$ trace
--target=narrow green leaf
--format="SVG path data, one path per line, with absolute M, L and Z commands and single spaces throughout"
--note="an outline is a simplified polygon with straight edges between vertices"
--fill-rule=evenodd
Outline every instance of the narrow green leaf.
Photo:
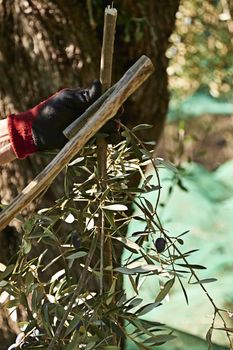
M 77 326 L 80 322 L 80 315 L 76 315 L 71 321 L 69 324 L 69 325 L 66 330 L 65 333 L 64 337 L 67 337 Z
M 201 265 L 195 264 L 178 264 L 176 265 L 180 266 L 193 269 L 205 269 L 207 268 Z
M 146 159 L 151 159 L 153 156 L 151 152 L 149 150 L 145 149 L 142 148 L 141 151 L 144 156 L 145 156 L 144 161 L 146 157 Z
M 150 201 L 145 198 L 144 199 L 144 200 L 146 204 L 147 207 L 151 213 L 154 211 L 153 206 Z
M 133 275 L 130 275 L 128 276 L 133 289 L 134 290 L 136 294 L 138 294 L 138 290 L 135 282 L 132 276 Z
M 178 275 L 178 279 L 180 284 L 185 298 L 187 305 L 189 305 L 189 302 L 187 293 L 179 276 Z
M 212 344 L 212 337 L 213 329 L 214 328 L 210 327 L 206 334 L 206 340 L 211 347 Z
M 143 300 L 142 298 L 134 298 L 134 299 L 130 301 L 130 302 L 127 306 L 127 308 L 133 308 L 139 306 Z
M 92 341 L 90 342 L 86 345 L 85 350 L 89 350 L 93 349 L 96 344 L 96 342 Z
M 151 337 L 145 340 L 144 343 L 151 343 L 153 344 L 149 346 L 156 345 L 161 345 L 159 344 L 164 343 L 168 341 L 172 340 L 176 338 L 177 337 L 171 334 L 167 334 L 165 335 L 159 335 Z
M 134 156 L 136 156 L 141 162 L 142 158 L 142 153 L 140 149 L 134 139 L 135 138 L 131 138 L 130 140 L 132 149 L 134 154 Z
M 38 312 L 38 308 L 40 308 L 42 300 L 44 297 L 43 288 L 39 286 L 37 286 L 34 290 L 32 294 L 32 301 L 31 299 L 32 311 L 34 312 Z
M 21 249 L 22 247 L 23 252 L 25 255 L 29 254 L 30 250 L 31 252 L 31 247 L 32 247 L 30 242 L 23 239 Z
M 115 268 L 114 271 L 127 275 L 133 275 L 137 273 L 132 269 L 131 269 L 124 267 L 117 267 L 119 268 Z
M 151 264 L 146 264 L 148 265 L 143 265 L 136 267 L 131 270 L 133 270 L 137 273 L 145 273 L 152 272 L 156 271 L 157 273 L 161 271 L 161 270 L 160 266 L 158 266 Z
M 170 162 L 169 161 L 165 161 L 165 160 L 161 158 L 157 158 L 155 162 L 157 163 L 155 164 L 159 166 L 160 165 L 161 165 L 166 168 L 170 170 L 176 174 L 178 173 L 178 171 L 176 167 Z
M 132 187 L 128 187 L 130 188 L 122 189 L 122 192 L 126 193 L 130 193 L 134 194 L 139 193 L 145 193 L 145 190 L 141 188 Z
M 48 346 L 40 345 L 36 345 L 38 346 L 27 347 L 27 350 L 47 350 L 48 348 Z
M 106 305 L 110 305 L 113 299 L 116 287 L 116 279 L 114 279 L 110 288 L 108 292 L 108 295 L 105 300 L 106 304 Z
M 31 231 L 35 223 L 35 220 L 27 220 L 23 225 L 23 231 L 27 234 L 29 234 Z
M 144 187 L 144 191 L 145 193 L 149 193 L 151 192 L 160 190 L 162 187 L 158 185 L 150 185 L 152 184 L 148 185 Z
M 83 257 L 87 255 L 87 252 L 83 251 L 79 251 L 66 257 L 66 259 L 77 259 Z
M 141 316 L 146 314 L 153 310 L 155 308 L 159 306 L 160 304 L 160 302 L 156 302 L 154 303 L 150 303 L 140 308 L 137 312 L 138 316 Z
M 152 125 L 148 124 L 140 124 L 132 128 L 132 131 L 135 132 L 141 130 L 149 129 L 152 128 Z
M 78 348 L 78 346 L 80 338 L 80 332 L 79 334 L 78 329 L 73 335 L 70 342 L 69 343 L 64 349 L 67 350 L 77 350 Z
M 4 271 L 0 272 L 0 281 L 4 280 L 5 279 L 10 276 L 13 271 L 15 266 L 16 265 L 10 264 L 12 265 L 8 265 Z
M 152 180 L 154 175 L 152 174 L 147 176 L 146 177 L 146 178 L 144 182 L 144 185 L 148 185 L 151 180 Z
M 203 284 L 215 282 L 217 281 L 217 278 L 207 278 L 205 279 L 201 279 L 201 280 L 190 283 L 188 283 L 194 285 L 197 284 Z
M 65 311 L 64 307 L 61 305 L 57 304 L 55 307 L 55 315 L 59 321 L 60 320 L 63 318 Z
M 136 236 L 140 236 L 138 237 L 143 236 L 148 236 L 149 232 L 143 231 L 138 231 L 136 233 L 135 231 L 132 235 L 133 237 Z
M 139 249 L 140 251 L 140 246 L 134 242 L 133 242 L 130 240 L 124 237 L 111 237 L 116 240 L 117 240 L 125 245 L 125 247 L 129 249 L 131 251 L 138 253 Z
M 136 345 L 138 349 L 143 350 L 149 350 L 149 347 L 142 344 L 143 343 L 137 342 L 134 338 L 133 340 Z
M 185 231 L 178 236 L 179 237 L 180 237 L 189 233 L 190 231 L 191 230 L 186 230 L 188 231 Z
M 3 280 L 1 281 L 0 282 L 0 288 L 3 287 L 7 286 L 8 282 L 9 281 Z
M 20 304 L 24 306 L 26 309 L 28 306 L 27 297 L 25 293 L 21 292 L 21 293 L 19 297 Z
M 18 306 L 20 303 L 19 299 L 15 299 L 11 300 L 9 300 L 3 305 L 7 308 L 10 308 Z
M 114 219 L 114 213 L 111 211 L 106 210 L 105 212 L 104 210 L 104 215 L 107 219 L 112 228 L 115 228 L 116 227 Z
M 43 304 L 42 309 L 42 315 L 41 313 L 43 325 L 46 330 L 50 336 L 54 336 L 54 332 L 52 326 L 50 322 L 50 315 L 49 313 L 50 305 L 51 307 L 55 305 L 52 305 L 53 304 L 46 302 L 48 303 Z
M 153 336 L 155 335 L 151 332 L 150 331 L 147 324 L 146 324 L 143 319 L 142 321 L 140 318 L 135 318 L 137 319 L 133 318 L 135 319 L 129 320 L 137 329 L 137 331 L 139 330 L 143 332 L 143 334 L 145 334 L 149 336 Z
M 155 300 L 156 303 L 157 301 L 157 303 L 162 301 L 166 296 L 167 295 L 174 284 L 175 280 L 175 278 L 172 279 L 166 282 L 161 290 L 157 296 Z
M 141 221 L 145 222 L 145 218 L 138 216 L 133 216 L 133 218 L 134 220 Z

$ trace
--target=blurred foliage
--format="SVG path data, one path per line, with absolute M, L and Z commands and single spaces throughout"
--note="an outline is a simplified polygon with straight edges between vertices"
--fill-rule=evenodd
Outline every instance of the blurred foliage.
M 182 0 L 179 10 L 176 14 L 176 29 L 170 38 L 171 45 L 166 54 L 170 61 L 170 65 L 167 70 L 169 77 L 170 87 L 175 98 L 187 96 L 199 89 L 207 89 L 213 97 L 223 97 L 232 98 L 233 64 L 233 20 L 231 16 L 231 4 L 229 0 L 204 0 L 195 0 L 191 1 L 187 0 Z

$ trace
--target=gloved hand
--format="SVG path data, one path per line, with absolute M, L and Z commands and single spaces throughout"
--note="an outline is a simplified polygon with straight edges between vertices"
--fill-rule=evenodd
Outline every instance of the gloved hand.
M 63 131 L 73 120 L 82 115 L 87 108 L 101 96 L 102 84 L 97 80 L 93 82 L 91 87 L 87 89 L 63 89 L 53 95 L 33 108 L 25 112 L 20 113 L 16 115 L 14 114 L 8 116 L 8 128 L 12 147 L 17 158 L 22 159 L 29 155 L 38 151 L 49 150 L 57 148 L 62 148 L 68 140 L 64 136 Z

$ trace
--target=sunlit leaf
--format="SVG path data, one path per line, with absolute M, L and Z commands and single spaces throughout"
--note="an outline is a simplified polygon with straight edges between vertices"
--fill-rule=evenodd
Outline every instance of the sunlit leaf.
M 69 166 L 73 166 L 77 164 L 78 164 L 84 160 L 84 157 L 79 157 L 77 158 L 68 164 Z
M 106 205 L 102 207 L 102 208 L 106 210 L 117 211 L 124 211 L 128 210 L 128 207 L 126 205 L 118 204 L 112 204 L 110 205 Z
M 25 240 L 23 240 L 22 243 L 22 249 L 24 253 L 24 254 L 28 255 L 31 250 L 32 247 L 30 242 Z
M 117 272 L 127 275 L 133 275 L 137 273 L 132 269 L 131 269 L 124 267 L 120 267 L 113 269 Z
M 134 242 L 124 237 L 111 237 L 114 239 L 124 244 L 125 246 L 125 247 L 134 252 L 138 252 L 140 250 L 140 246 Z
M 68 215 L 64 220 L 65 222 L 70 224 L 74 222 L 75 220 L 75 218 L 73 214 L 69 213 Z
M 132 128 L 132 131 L 135 132 L 141 130 L 149 129 L 152 128 L 152 125 L 148 124 L 140 124 Z

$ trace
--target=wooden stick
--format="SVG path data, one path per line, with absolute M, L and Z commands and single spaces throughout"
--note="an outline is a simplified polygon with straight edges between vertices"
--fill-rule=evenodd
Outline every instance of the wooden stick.
M 112 76 L 112 68 L 114 45 L 115 33 L 117 14 L 117 10 L 109 6 L 105 8 L 104 20 L 103 39 L 101 55 L 100 70 L 100 80 L 103 87 L 103 91 L 106 91 L 111 86 Z M 104 283 L 107 292 L 110 289 L 113 282 L 113 274 L 112 251 L 111 239 L 106 237 L 105 232 L 105 218 L 103 213 L 100 209 L 99 214 L 99 218 L 98 229 L 100 236 L 100 294 L 103 294 L 104 290 Z M 107 170 L 107 143 L 106 138 L 102 137 L 97 139 L 97 159 L 98 171 L 100 178 L 100 189 L 104 192 L 106 188 Z M 104 266 L 108 266 L 110 269 L 104 273 Z
M 115 88 L 115 86 L 114 86 L 109 89 L 96 101 L 79 117 L 70 124 L 63 132 L 63 133 L 66 137 L 66 138 L 70 140 L 73 137 L 80 131 L 83 126 L 85 126 L 89 119 L 91 119 L 101 106 L 113 92 Z
M 100 71 L 100 80 L 102 84 L 103 88 L 103 91 L 105 91 L 111 86 L 112 78 L 112 67 L 113 57 L 114 45 L 115 33 L 117 14 L 117 10 L 114 8 L 110 8 L 110 6 L 108 6 L 105 10 L 104 22 L 103 41 L 101 54 Z
M 115 115 L 120 107 L 124 102 L 149 76 L 153 71 L 153 65 L 150 59 L 146 56 L 142 56 L 123 76 L 114 87 L 113 91 L 101 106 L 74 137 L 70 140 L 42 172 L 33 180 L 24 189 L 12 202 L 7 208 L 0 213 L 0 231 L 5 228 L 16 215 L 34 199 L 48 186 L 67 164 L 83 147 L 90 138 L 109 120 Z

